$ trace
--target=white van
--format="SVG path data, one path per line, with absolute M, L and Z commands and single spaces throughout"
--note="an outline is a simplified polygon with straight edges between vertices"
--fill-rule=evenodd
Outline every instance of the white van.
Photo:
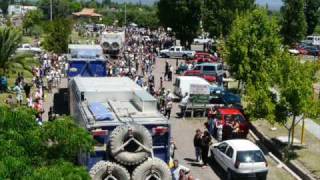
M 307 36 L 307 38 L 304 42 L 308 44 L 316 45 L 320 45 L 320 36 Z
M 175 82 L 174 85 L 174 94 L 180 98 L 182 98 L 186 93 L 190 94 L 190 86 L 191 84 L 200 85 L 206 85 L 210 86 L 210 83 L 205 80 L 205 79 L 195 76 L 181 76 L 177 77 Z

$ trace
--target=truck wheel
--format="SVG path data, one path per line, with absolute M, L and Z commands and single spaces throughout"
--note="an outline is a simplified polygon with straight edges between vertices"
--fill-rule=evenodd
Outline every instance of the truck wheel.
M 125 168 L 118 164 L 107 161 L 99 161 L 99 162 L 95 164 L 92 168 L 89 173 L 92 180 L 106 180 L 104 179 L 110 180 L 108 179 L 115 180 L 130 180 L 130 175 L 128 171 Z
M 172 178 L 170 171 L 166 163 L 161 160 L 157 158 L 153 158 L 155 159 L 150 159 L 146 161 L 139 166 L 133 171 L 132 176 L 132 180 L 136 180 L 153 179 L 167 180 L 171 180 Z
M 148 130 L 143 125 L 135 124 L 131 123 L 131 124 L 119 126 L 113 130 L 110 136 L 110 143 L 111 155 L 120 163 L 124 165 L 135 165 L 139 164 L 143 161 L 150 156 L 150 152 L 149 152 L 137 143 L 134 140 L 137 141 L 147 148 L 152 151 L 152 137 Z M 121 148 L 126 142 L 130 142 L 128 144 Z M 131 140 L 130 139 L 135 139 Z

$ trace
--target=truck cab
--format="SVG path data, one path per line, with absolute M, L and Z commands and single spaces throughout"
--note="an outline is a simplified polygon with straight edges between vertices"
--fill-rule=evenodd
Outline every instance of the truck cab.
M 69 53 L 67 57 L 68 63 L 68 67 L 67 72 L 68 78 L 72 78 L 77 76 L 88 77 L 103 77 L 107 76 L 106 64 L 106 60 L 104 56 L 103 55 L 103 51 L 100 45 L 84 45 L 70 44 L 68 48 L 69 49 Z

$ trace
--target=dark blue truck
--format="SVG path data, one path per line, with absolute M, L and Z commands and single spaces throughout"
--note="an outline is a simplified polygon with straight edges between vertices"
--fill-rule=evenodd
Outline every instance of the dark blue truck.
M 77 76 L 86 77 L 103 77 L 107 76 L 107 69 L 106 67 L 107 63 L 106 59 L 103 54 L 103 50 L 101 46 L 99 45 L 74 44 L 70 44 L 68 47 L 69 51 L 68 58 L 68 70 L 67 74 L 69 79 Z
M 79 157 L 79 162 L 89 168 L 92 179 L 108 179 L 129 180 L 156 179 L 171 180 L 171 175 L 168 166 L 170 159 L 170 126 L 169 122 L 157 109 L 157 100 L 127 77 L 74 77 L 69 82 L 69 95 L 70 113 L 80 125 L 89 131 L 96 141 L 93 153 L 83 152 Z

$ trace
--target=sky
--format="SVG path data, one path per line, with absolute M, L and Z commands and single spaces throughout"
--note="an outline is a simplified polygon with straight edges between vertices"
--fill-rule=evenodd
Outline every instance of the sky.
M 269 8 L 275 10 L 279 10 L 282 5 L 282 0 L 256 0 L 257 3 L 264 6 L 264 5 L 268 4 Z M 112 0 L 115 2 L 119 2 L 121 3 L 126 2 L 139 3 L 140 0 Z M 141 0 L 141 3 L 146 4 L 152 4 L 156 1 L 158 0 Z

